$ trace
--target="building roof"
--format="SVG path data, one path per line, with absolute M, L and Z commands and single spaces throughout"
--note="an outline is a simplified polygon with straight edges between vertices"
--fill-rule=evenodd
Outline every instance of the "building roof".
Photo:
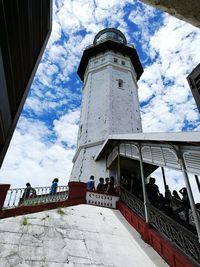
M 61 212 L 57 210 L 46 211 L 29 215 L 9 218 L 0 220 L 1 244 L 1 249 L 0 258 L 1 266 L 13 265 L 20 266 L 41 266 L 45 265 L 58 267 L 63 266 L 94 266 L 136 267 L 140 266 L 157 267 L 167 267 L 168 265 L 151 247 L 142 240 L 139 233 L 131 227 L 118 210 L 113 210 L 106 208 L 87 205 L 80 205 L 76 206 L 63 208 Z
M 43 53 L 50 35 L 52 22 L 51 14 L 52 2 L 51 0 L 36 1 L 35 0 L 23 1 L 10 1 L 4 0 L 0 2 L 0 33 L 1 31 L 0 50 L 0 167 L 4 157 L 22 109 L 34 76 Z
M 82 81 L 84 80 L 84 74 L 87 67 L 89 61 L 91 57 L 93 57 L 108 50 L 111 50 L 115 52 L 121 53 L 121 54 L 129 56 L 130 59 L 134 67 L 137 77 L 137 81 L 140 78 L 143 72 L 143 68 L 142 66 L 136 50 L 133 46 L 123 44 L 123 43 L 118 42 L 111 39 L 106 40 L 90 46 L 84 50 L 77 72 L 79 76 Z
M 104 153 L 108 154 L 107 151 L 111 151 L 117 144 L 124 143 L 156 143 L 158 144 L 161 143 L 177 145 L 190 145 L 200 147 L 200 132 L 172 132 L 160 133 L 156 132 L 158 133 L 142 133 L 124 134 L 110 135 L 105 141 L 95 159 L 98 160 Z

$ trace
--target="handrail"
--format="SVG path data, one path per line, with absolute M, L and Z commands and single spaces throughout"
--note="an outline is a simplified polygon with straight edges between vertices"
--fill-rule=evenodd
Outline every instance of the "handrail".
M 34 187 L 34 194 L 33 192 L 27 197 L 28 196 L 23 196 L 24 193 L 26 188 L 19 188 L 9 189 L 4 203 L 3 209 L 14 208 L 24 205 L 34 205 L 44 203 L 56 202 L 66 200 L 68 197 L 68 186 L 63 185 L 65 186 L 58 186 L 56 192 L 56 193 L 51 195 L 50 192 L 51 187 Z
M 149 204 L 148 203 L 149 219 L 149 224 L 155 228 L 161 235 L 163 235 L 174 244 L 183 252 L 188 256 L 195 260 L 195 261 L 200 262 L 200 245 L 198 241 L 198 236 L 180 224 L 175 221 L 175 220 L 156 208 Z M 125 188 L 121 187 L 121 200 L 132 210 L 140 217 L 144 220 L 145 219 L 144 214 L 144 206 L 143 202 L 128 191 Z
M 193 233 L 189 230 L 180 224 L 178 223 L 168 216 L 154 207 L 150 205 L 149 206 L 149 222 L 153 227 L 154 225 L 155 229 L 161 233 L 168 239 L 174 243 L 186 254 L 197 261 L 198 262 L 200 262 L 200 245 L 198 241 L 198 236 Z
M 121 191 L 120 189 L 121 194 L 120 197 L 123 202 L 127 204 L 127 206 L 131 209 L 140 217 L 144 220 L 145 220 L 145 216 L 144 203 L 139 199 L 131 193 L 121 186 Z

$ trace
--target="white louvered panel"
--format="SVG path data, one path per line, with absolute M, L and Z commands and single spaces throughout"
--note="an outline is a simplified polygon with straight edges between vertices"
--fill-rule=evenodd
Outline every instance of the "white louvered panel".
M 125 144 L 120 144 L 120 153 L 121 155 L 125 155 Z
M 109 168 L 112 162 L 112 152 L 111 152 L 108 157 L 107 160 L 107 168 Z
M 169 148 L 162 148 L 165 164 L 166 166 L 175 168 L 176 169 L 181 169 L 176 152 Z
M 126 156 L 131 157 L 131 145 L 129 144 L 125 144 L 125 149 L 126 147 L 125 153 L 126 151 Z
M 131 145 L 131 157 L 135 158 L 139 158 L 138 151 L 137 147 L 135 145 Z
M 107 159 L 107 167 L 110 167 L 113 161 L 114 161 L 118 154 L 118 147 L 115 147 L 109 155 Z
M 142 146 L 141 153 L 142 151 L 142 156 L 143 160 L 147 161 L 152 162 L 152 158 L 151 151 L 149 146 L 144 146 L 143 148 Z
M 113 162 L 118 155 L 118 147 L 115 147 L 112 153 L 112 160 Z
M 185 162 L 186 167 L 188 171 L 189 172 L 199 175 L 200 175 L 200 152 L 192 151 L 190 152 L 185 152 L 183 155 Z
M 160 165 L 164 165 L 164 160 L 162 151 L 160 147 L 151 147 L 151 151 L 153 160 L 154 163 L 158 163 Z

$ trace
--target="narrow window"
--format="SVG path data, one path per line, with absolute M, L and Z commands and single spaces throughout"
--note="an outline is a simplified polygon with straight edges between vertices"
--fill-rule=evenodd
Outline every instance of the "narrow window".
M 125 65 L 125 61 L 122 60 L 121 63 L 123 65 Z
M 118 61 L 118 59 L 116 58 L 114 58 L 114 63 L 117 63 Z
M 97 64 L 98 62 L 99 61 L 95 61 L 94 64 Z
M 119 79 L 118 82 L 118 87 L 121 88 L 123 87 L 123 80 Z

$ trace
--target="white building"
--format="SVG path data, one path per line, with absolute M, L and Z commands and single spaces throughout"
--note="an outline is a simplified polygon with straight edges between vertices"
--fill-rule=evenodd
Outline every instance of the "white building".
M 127 43 L 125 36 L 118 30 L 112 28 L 108 28 L 101 31 L 95 36 L 93 44 L 84 50 L 78 70 L 78 74 L 83 82 L 83 92 L 79 130 L 77 142 L 77 150 L 73 160 L 74 164 L 71 176 L 70 181 L 81 181 L 86 182 L 92 174 L 97 182 L 100 177 L 106 177 L 112 175 L 117 176 L 117 172 L 110 170 L 109 172 L 106 168 L 106 157 L 97 162 L 94 159 L 101 146 L 108 136 L 114 134 L 141 133 L 142 129 L 138 96 L 138 90 L 137 81 L 140 77 L 143 71 L 142 67 L 135 48 Z

